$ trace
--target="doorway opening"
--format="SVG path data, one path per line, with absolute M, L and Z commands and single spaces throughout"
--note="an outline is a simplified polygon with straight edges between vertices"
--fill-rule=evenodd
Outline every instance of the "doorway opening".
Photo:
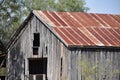
M 29 59 L 29 74 L 30 80 L 47 80 L 47 58 L 33 58 Z

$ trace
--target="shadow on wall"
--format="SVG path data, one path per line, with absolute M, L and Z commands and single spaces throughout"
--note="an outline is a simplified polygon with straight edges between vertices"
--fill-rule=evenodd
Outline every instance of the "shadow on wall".
M 12 80 L 21 80 L 21 74 L 24 74 L 24 57 L 22 56 L 24 56 L 22 51 L 19 50 L 21 49 L 20 42 L 17 42 L 19 43 L 15 46 L 16 47 L 12 49 L 10 53 L 10 56 L 8 60 L 9 64 L 8 62 L 8 67 L 9 71 L 8 72 L 7 79 Z

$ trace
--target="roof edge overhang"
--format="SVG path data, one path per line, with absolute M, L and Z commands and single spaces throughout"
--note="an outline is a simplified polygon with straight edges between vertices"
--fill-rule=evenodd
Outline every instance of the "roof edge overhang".
M 7 48 L 6 46 L 7 51 L 8 49 L 11 45 L 12 44 L 15 42 L 15 38 L 18 36 L 21 31 L 29 21 L 32 17 L 34 14 L 33 15 L 32 10 L 26 19 L 25 19 L 16 31 L 12 36 L 9 42 L 8 43 Z
M 120 47 L 118 46 L 96 46 L 98 45 L 94 46 L 87 46 L 75 45 L 69 45 L 68 48 L 71 49 L 85 49 L 83 48 L 92 49 L 110 49 L 108 50 L 112 49 L 111 50 L 115 49 L 116 50 L 120 50 Z

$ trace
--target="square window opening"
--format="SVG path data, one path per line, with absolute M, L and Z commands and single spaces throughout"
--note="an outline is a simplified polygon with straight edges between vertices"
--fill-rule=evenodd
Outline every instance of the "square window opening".
M 39 58 L 37 59 L 29 59 L 29 74 L 47 74 L 47 58 Z

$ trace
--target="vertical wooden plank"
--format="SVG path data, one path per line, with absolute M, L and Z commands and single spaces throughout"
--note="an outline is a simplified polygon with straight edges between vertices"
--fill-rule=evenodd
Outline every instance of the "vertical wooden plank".
M 57 50 L 56 54 L 56 58 L 57 62 L 56 61 L 57 65 L 57 80 L 60 80 L 60 76 L 61 64 L 61 53 L 60 44 L 59 40 L 55 39 L 57 40 L 56 45 Z
M 77 71 L 77 61 L 76 57 L 77 55 L 77 51 L 76 50 L 72 50 L 71 53 L 71 57 L 70 55 L 71 61 L 70 65 L 71 63 L 71 80 L 78 80 L 78 78 L 77 74 L 78 76 Z
M 35 33 L 36 31 L 36 17 L 34 15 L 32 21 L 33 32 Z
M 52 66 L 53 68 L 52 64 L 53 66 L 52 59 L 52 37 L 50 32 L 49 31 L 48 38 L 49 43 L 48 46 L 48 67 L 47 68 L 48 72 L 47 70 L 48 74 L 47 72 L 48 80 L 52 80 Z
M 104 72 L 103 72 L 105 67 L 104 67 L 105 55 L 104 57 L 105 53 L 104 51 L 100 51 L 100 59 L 101 57 L 100 62 L 100 67 L 99 65 L 100 69 L 100 79 L 102 80 L 104 76 Z
M 81 70 L 81 59 L 82 61 L 81 56 L 81 50 L 78 50 L 78 54 L 77 58 L 78 64 L 78 80 L 81 80 L 82 78 L 82 76 L 81 73 L 82 75 Z
M 95 53 L 95 59 L 94 68 L 96 65 L 95 72 L 95 80 L 99 80 L 99 71 L 98 73 L 99 69 L 99 63 L 100 51 L 98 48 L 97 51 Z
M 69 50 L 67 50 L 67 64 L 68 70 L 67 68 L 68 74 L 68 78 L 66 79 L 71 80 L 71 51 Z
M 120 50 L 117 52 L 115 53 L 119 55 L 116 56 L 118 56 L 117 60 L 118 58 L 118 70 L 120 71 Z M 118 79 L 120 79 L 120 73 L 119 71 L 118 74 Z
M 67 51 L 68 51 L 66 47 L 62 44 L 61 43 L 61 48 L 63 48 L 63 51 L 61 52 L 63 55 L 63 64 L 62 77 L 61 79 L 64 80 L 68 80 L 68 55 Z
M 116 72 L 118 68 L 117 65 L 118 67 L 117 60 L 117 55 L 114 51 L 114 56 L 115 54 L 114 59 L 114 70 L 115 80 L 119 79 L 117 77 L 117 72 Z
M 36 16 L 36 32 L 40 32 L 40 26 L 39 28 L 40 25 L 39 24 L 40 22 L 38 18 Z
M 48 58 L 47 67 L 47 79 L 50 80 L 51 80 L 50 70 L 51 70 L 50 64 L 50 43 L 49 39 L 50 35 L 49 37 L 50 32 L 49 34 L 48 32 L 47 36 L 47 38 L 48 36 L 47 41 L 49 41 L 48 44 L 48 51 L 47 55 L 49 56 Z
M 108 62 L 107 60 L 108 67 L 107 72 L 108 70 L 108 79 L 111 80 L 112 80 L 113 72 L 112 68 L 113 64 L 112 66 L 113 60 L 112 62 L 112 57 L 114 53 L 112 52 L 107 51 L 108 55 L 107 54 L 108 58 Z
M 56 70 L 55 65 L 55 56 L 54 58 L 56 50 L 55 48 L 56 46 L 55 47 L 56 41 L 55 43 L 54 38 L 52 34 L 51 33 L 52 41 L 52 47 L 51 51 L 52 57 L 52 66 L 51 64 L 52 68 L 51 66 L 52 70 L 52 74 L 51 72 L 52 76 L 52 80 L 55 80 L 56 79 L 56 75 L 55 70 Z

